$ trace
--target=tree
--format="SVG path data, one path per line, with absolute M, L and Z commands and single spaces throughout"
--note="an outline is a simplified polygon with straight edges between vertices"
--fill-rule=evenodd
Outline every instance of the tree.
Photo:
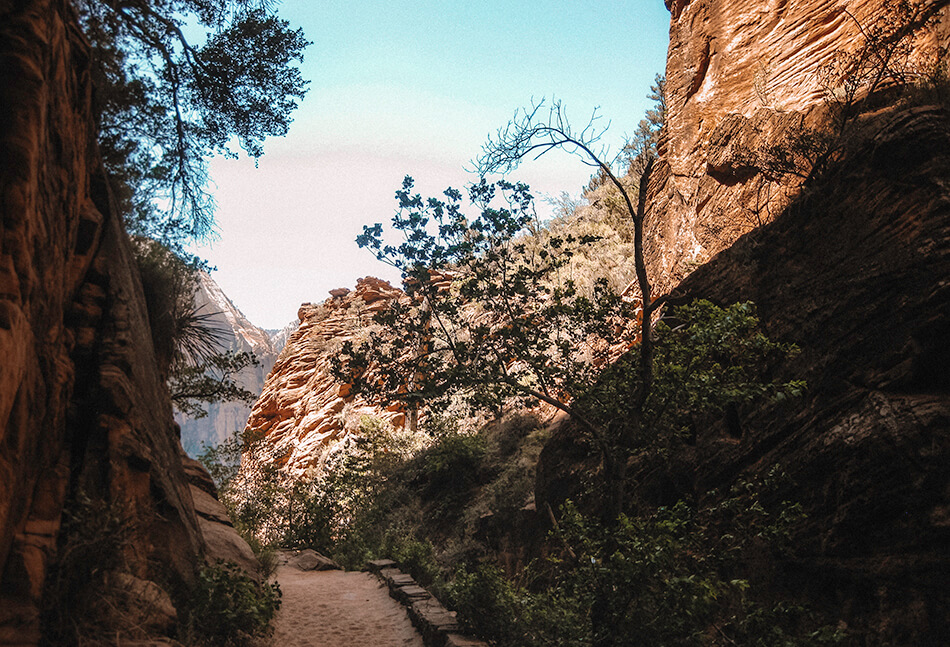
M 470 188 L 470 202 L 481 210 L 471 220 L 463 213 L 461 192 L 447 189 L 443 200 L 412 195 L 413 181 L 407 177 L 397 195 L 401 207 L 392 224 L 404 239 L 398 247 L 384 244 L 382 224 L 365 228 L 357 243 L 372 250 L 378 259 L 402 271 L 407 296 L 374 318 L 387 332 L 374 331 L 364 343 L 347 342 L 336 366 L 338 374 L 361 390 L 386 399 L 397 399 L 414 408 L 448 395 L 463 394 L 472 406 L 496 409 L 512 397 L 536 399 L 568 411 L 582 420 L 563 400 L 562 394 L 589 383 L 596 367 L 605 365 L 610 347 L 624 338 L 627 332 L 615 324 L 633 317 L 633 306 L 606 288 L 606 281 L 597 282 L 592 298 L 578 294 L 572 281 L 559 281 L 557 274 L 584 239 L 551 237 L 546 248 L 538 248 L 522 233 L 535 218 L 532 198 L 525 185 L 482 181 Z
M 638 177 L 643 173 L 645 163 L 658 156 L 660 140 L 666 120 L 665 76 L 657 74 L 647 98 L 654 102 L 652 108 L 648 109 L 639 123 L 634 135 L 630 137 L 624 146 L 620 156 L 627 164 L 626 174 Z
M 199 286 L 199 269 L 193 261 L 183 259 L 163 244 L 147 238 L 135 237 L 132 242 L 145 298 L 158 368 L 168 385 L 172 402 L 179 411 L 194 418 L 207 415 L 202 405 L 214 402 L 241 401 L 251 405 L 257 395 L 238 385 L 236 375 L 244 369 L 259 364 L 250 353 L 233 353 L 223 349 L 230 333 L 214 325 L 213 318 L 217 313 L 196 307 L 195 296 Z
M 179 251 L 183 240 L 205 237 L 213 231 L 213 200 L 207 189 L 207 158 L 215 154 L 236 156 L 232 141 L 254 158 L 261 156 L 263 138 L 287 133 L 291 113 L 305 94 L 306 84 L 295 65 L 308 43 L 300 30 L 295 30 L 271 12 L 269 0 L 228 0 L 222 3 L 205 0 L 76 0 L 81 24 L 92 45 L 101 151 L 131 232 L 156 238 Z
M 361 341 L 347 341 L 335 361 L 335 375 L 374 400 L 437 408 L 448 398 L 461 395 L 470 406 L 497 411 L 508 401 L 544 402 L 567 413 L 589 434 L 601 455 L 606 488 L 605 517 L 616 520 L 623 508 L 626 464 L 636 449 L 659 447 L 662 437 L 680 437 L 685 407 L 698 414 L 743 402 L 755 396 L 788 388 L 762 379 L 759 369 L 766 360 L 787 350 L 760 335 L 752 307 L 740 304 L 727 310 L 704 304 L 678 313 L 683 321 L 675 330 L 659 327 L 661 364 L 651 354 L 644 369 L 644 339 L 653 339 L 654 332 L 643 330 L 637 358 L 610 362 L 636 341 L 637 304 L 622 298 L 603 278 L 597 281 L 591 297 L 578 292 L 572 281 L 561 279 L 558 272 L 587 239 L 551 236 L 542 247 L 525 230 L 534 218 L 528 187 L 502 182 L 492 185 L 483 180 L 470 189 L 470 201 L 479 211 L 471 217 L 465 216 L 460 192 L 448 189 L 443 200 L 412 194 L 413 181 L 407 177 L 397 195 L 401 206 L 392 227 L 404 237 L 400 245 L 386 245 L 382 225 L 367 226 L 357 242 L 402 272 L 407 296 L 373 317 L 378 326 Z

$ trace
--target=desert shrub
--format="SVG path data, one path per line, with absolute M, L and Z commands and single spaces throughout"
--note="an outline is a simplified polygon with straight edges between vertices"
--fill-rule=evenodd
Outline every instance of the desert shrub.
M 584 516 L 570 502 L 564 507 L 558 527 L 551 535 L 555 556 L 533 563 L 516 584 L 491 565 L 458 572 L 448 588 L 450 602 L 467 628 L 500 646 L 730 645 L 739 644 L 782 647 L 833 644 L 845 638 L 842 633 L 819 623 L 804 607 L 786 601 L 764 602 L 743 573 L 749 553 L 779 553 L 787 549 L 791 531 L 802 519 L 798 505 L 770 498 L 782 476 L 775 471 L 760 481 L 737 483 L 717 504 L 699 508 L 681 502 L 638 517 L 622 516 L 611 525 Z
M 485 444 L 482 436 L 459 433 L 450 433 L 442 437 L 414 457 L 408 469 L 411 484 L 418 489 L 423 501 L 435 504 L 433 513 L 440 518 L 454 518 L 458 516 L 479 480 L 482 461 L 485 455 Z
M 51 566 L 46 582 L 42 615 L 43 635 L 49 644 L 72 644 L 95 635 L 101 630 L 96 625 L 96 614 L 91 610 L 109 595 L 106 579 L 109 573 L 124 566 L 123 547 L 128 541 L 130 528 L 127 518 L 116 506 L 100 500 L 94 500 L 81 490 L 67 504 L 63 513 L 63 526 L 56 560 Z
M 238 647 L 251 644 L 254 638 L 268 635 L 271 631 L 271 622 L 281 603 L 281 593 L 278 583 L 257 583 L 233 563 L 220 561 L 200 569 L 189 605 L 188 632 L 192 638 L 200 644 L 227 647 Z
M 428 586 L 442 577 L 434 556 L 435 549 L 432 543 L 426 539 L 421 540 L 394 529 L 387 532 L 380 550 L 380 555 L 385 555 L 397 562 L 402 570 L 410 574 L 423 586 Z

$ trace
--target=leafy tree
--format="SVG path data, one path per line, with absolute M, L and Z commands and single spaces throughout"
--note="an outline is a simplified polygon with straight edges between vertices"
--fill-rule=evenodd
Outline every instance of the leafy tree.
M 533 249 L 529 240 L 519 236 L 534 219 L 531 197 L 525 185 L 479 183 L 471 188 L 469 199 L 481 211 L 471 220 L 463 214 L 461 193 L 451 188 L 445 192 L 446 201 L 412 194 L 412 180 L 407 177 L 397 195 L 401 207 L 392 224 L 405 240 L 398 247 L 384 244 L 382 225 L 365 228 L 357 243 L 370 249 L 383 261 L 402 271 L 407 297 L 375 317 L 390 334 L 372 333 L 367 343 L 346 342 L 337 371 L 361 389 L 383 397 L 396 397 L 413 408 L 451 393 L 463 393 L 471 404 L 496 409 L 513 396 L 535 398 L 563 408 L 558 393 L 588 381 L 595 361 L 605 361 L 606 345 L 597 340 L 618 341 L 623 334 L 607 321 L 633 315 L 631 306 L 602 288 L 591 299 L 578 295 L 571 281 L 557 282 L 557 271 L 583 241 L 570 236 L 550 238 L 545 249 Z M 374 363 L 392 369 L 380 372 L 366 371 Z
M 641 335 L 638 353 L 611 365 L 611 359 L 637 341 L 630 324 L 637 321 L 637 304 L 623 299 L 603 278 L 596 283 L 591 297 L 579 293 L 571 280 L 561 280 L 557 273 L 586 239 L 550 237 L 539 249 L 524 232 L 533 217 L 530 194 L 523 185 L 479 183 L 471 188 L 470 200 L 480 210 L 470 218 L 465 215 L 458 190 L 446 190 L 445 201 L 411 194 L 412 182 L 408 177 L 398 193 L 400 208 L 392 227 L 404 237 L 401 245 L 386 245 L 382 225 L 367 226 L 357 241 L 403 273 L 407 297 L 374 316 L 380 327 L 363 340 L 346 342 L 334 366 L 338 376 L 375 399 L 401 402 L 410 408 L 430 405 L 460 394 L 473 407 L 498 411 L 507 401 L 544 402 L 569 414 L 594 440 L 602 458 L 607 488 L 607 517 L 616 519 L 623 507 L 626 462 L 639 447 L 654 447 L 683 433 L 684 415 L 719 410 L 763 394 L 793 391 L 801 386 L 773 384 L 759 375 L 762 364 L 791 350 L 768 341 L 758 330 L 753 307 L 743 303 L 724 310 L 704 302 L 676 311 L 681 323 L 674 328 L 663 325 Z M 645 358 L 644 343 L 656 335 L 661 345 Z
M 308 44 L 301 31 L 292 29 L 272 12 L 270 0 L 76 0 L 82 28 L 91 42 L 102 155 L 132 232 L 160 239 L 178 249 L 187 238 L 208 236 L 212 231 L 214 201 L 206 189 L 208 157 L 217 153 L 236 157 L 234 143 L 255 158 L 262 154 L 261 142 L 269 136 L 286 134 L 292 112 L 305 94 L 305 83 L 296 66 Z

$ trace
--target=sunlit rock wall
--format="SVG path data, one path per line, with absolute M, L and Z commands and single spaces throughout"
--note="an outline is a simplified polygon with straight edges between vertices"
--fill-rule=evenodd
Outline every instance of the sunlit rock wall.
M 652 200 L 647 225 L 647 256 L 658 293 L 667 292 L 698 263 L 709 259 L 747 231 L 775 217 L 796 192 L 796 181 L 789 177 L 783 182 L 767 182 L 755 162 L 757 155 L 782 142 L 790 129 L 817 124 L 831 89 L 823 72 L 840 52 L 853 52 L 862 43 L 861 28 L 869 26 L 886 8 L 884 0 L 809 0 L 804 2 L 740 0 L 668 0 L 671 16 L 670 41 L 666 71 L 667 127 L 661 158 L 651 185 Z M 936 47 L 945 47 L 950 39 L 947 0 L 923 0 L 924 5 L 940 8 L 941 21 L 935 29 L 917 36 L 915 47 L 916 57 L 909 65 L 923 64 Z
M 359 417 L 364 414 L 380 417 L 398 426 L 405 424 L 405 415 L 395 409 L 383 410 L 350 395 L 350 387 L 332 377 L 330 360 L 345 340 L 356 338 L 370 325 L 373 314 L 386 307 L 391 300 L 399 298 L 403 293 L 386 282 L 368 277 L 357 281 L 356 290 L 340 289 L 331 291 L 331 298 L 320 304 L 304 303 L 298 313 L 301 325 L 290 337 L 271 371 L 261 396 L 255 404 L 247 424 L 247 430 L 252 436 L 263 438 L 276 462 L 290 471 L 299 473 L 311 467 L 320 467 L 329 455 L 358 425 Z

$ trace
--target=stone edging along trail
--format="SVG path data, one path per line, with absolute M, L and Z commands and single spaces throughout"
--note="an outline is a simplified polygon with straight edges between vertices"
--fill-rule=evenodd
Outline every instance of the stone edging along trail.
M 461 628 L 454 615 L 450 612 L 430 593 L 418 585 L 410 575 L 401 572 L 394 561 L 385 559 L 367 562 L 367 569 L 381 579 L 388 587 L 391 596 L 405 606 L 412 623 L 420 633 L 427 647 L 488 647 L 486 642 L 461 634 Z

